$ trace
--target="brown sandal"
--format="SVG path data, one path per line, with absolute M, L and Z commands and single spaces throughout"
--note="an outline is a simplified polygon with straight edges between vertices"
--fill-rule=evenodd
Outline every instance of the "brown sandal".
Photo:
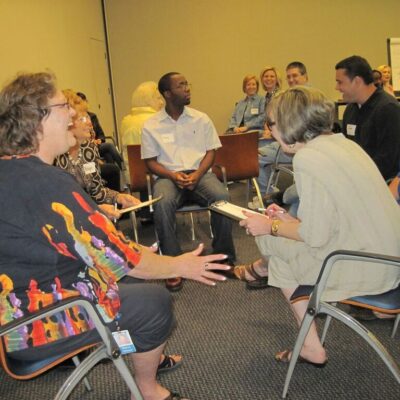
M 249 264 L 241 265 L 235 267 L 233 271 L 234 275 L 240 280 L 246 282 L 246 287 L 251 290 L 256 289 L 263 289 L 268 287 L 268 276 L 262 276 L 258 274 L 255 270 L 253 263 Z M 250 280 L 246 279 L 246 272 L 254 279 Z

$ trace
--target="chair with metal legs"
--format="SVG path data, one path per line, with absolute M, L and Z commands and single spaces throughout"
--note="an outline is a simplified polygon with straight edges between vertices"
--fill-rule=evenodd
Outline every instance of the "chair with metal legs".
M 286 398 L 291 378 L 303 345 L 312 323 L 317 316 L 321 314 L 326 314 L 327 318 L 323 331 L 321 340 L 322 344 L 324 343 L 329 325 L 332 318 L 342 322 L 348 327 L 354 331 L 371 346 L 383 361 L 387 367 L 394 376 L 398 384 L 400 384 L 400 369 L 396 362 L 379 340 L 367 328 L 338 307 L 334 304 L 329 304 L 321 299 L 327 283 L 330 273 L 336 262 L 344 260 L 352 261 L 362 269 L 362 263 L 369 262 L 378 263 L 400 267 L 400 257 L 395 257 L 377 254 L 353 251 L 344 251 L 340 250 L 332 253 L 324 260 L 320 273 L 315 286 L 299 286 L 293 294 L 291 298 L 291 302 L 295 302 L 301 300 L 309 299 L 307 310 L 302 322 L 292 353 L 282 395 L 282 398 Z M 400 318 L 400 285 L 399 287 L 383 294 L 373 295 L 358 296 L 340 301 L 342 303 L 354 305 L 389 314 L 396 315 L 395 324 L 391 336 L 394 337 Z
M 108 359 L 112 361 L 136 400 L 144 400 L 127 366 L 121 357 L 121 353 L 109 329 L 103 322 L 92 302 L 86 298 L 82 297 L 73 297 L 59 302 L 53 305 L 4 325 L 0 327 L 0 334 L 1 344 L 0 348 L 1 364 L 4 369 L 9 375 L 15 379 L 24 380 L 31 379 L 38 376 L 67 359 L 73 357 L 76 367 L 58 391 L 54 399 L 59 400 L 67 399 L 79 382 L 83 379 L 88 390 L 92 389 L 85 377 L 94 366 L 104 359 Z M 89 316 L 95 327 L 101 339 L 101 341 L 96 349 L 80 363 L 76 355 L 80 352 L 88 348 L 93 347 L 93 345 L 85 346 L 72 352 L 58 354 L 48 358 L 36 361 L 20 361 L 12 358 L 10 354 L 6 353 L 3 344 L 3 337 L 6 335 L 38 320 L 49 317 L 62 311 L 77 306 L 83 308 Z
M 152 179 L 145 163 L 141 158 L 141 145 L 128 145 L 127 148 L 130 179 L 130 192 L 147 192 L 149 200 L 153 198 L 152 187 Z M 193 214 L 199 212 L 207 212 L 208 216 L 210 232 L 210 237 L 213 238 L 213 233 L 211 227 L 211 215 L 208 206 L 203 206 L 193 203 L 188 203 L 180 207 L 176 212 L 178 213 L 189 214 L 191 222 L 191 236 L 193 241 L 196 240 Z M 137 221 L 135 213 L 131 213 L 132 222 L 134 229 L 135 241 L 138 242 L 138 238 Z M 152 206 L 149 211 L 153 212 Z

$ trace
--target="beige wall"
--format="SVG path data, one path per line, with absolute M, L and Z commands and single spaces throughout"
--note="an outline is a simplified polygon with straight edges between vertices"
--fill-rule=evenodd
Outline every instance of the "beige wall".
M 99 79 L 95 72 L 98 68 L 93 57 L 93 39 L 104 42 L 103 20 L 100 0 L 0 0 L 0 52 L 1 56 L 0 79 L 1 86 L 16 75 L 20 71 L 37 72 L 48 68 L 56 74 L 60 88 L 71 88 L 85 92 L 91 102 L 91 106 L 99 115 L 100 120 L 108 132 L 113 130 L 111 105 L 107 104 L 99 110 L 98 101 L 101 96 L 100 90 Z M 106 86 L 109 77 L 103 76 Z
M 182 72 L 193 85 L 192 94 L 192 106 L 210 114 L 220 132 L 225 129 L 235 102 L 242 97 L 241 82 L 246 73 L 258 73 L 265 64 L 273 64 L 283 71 L 288 62 L 295 60 L 303 61 L 308 69 L 311 83 L 322 90 L 332 99 L 339 98 L 334 88 L 334 64 L 343 58 L 355 54 L 363 55 L 374 66 L 387 62 L 386 39 L 390 37 L 400 37 L 399 17 L 400 13 L 400 0 L 285 0 L 255 0 L 248 2 L 241 0 L 107 0 L 107 9 L 118 122 L 129 111 L 131 92 L 141 82 L 147 80 L 158 80 L 163 73 L 175 70 Z

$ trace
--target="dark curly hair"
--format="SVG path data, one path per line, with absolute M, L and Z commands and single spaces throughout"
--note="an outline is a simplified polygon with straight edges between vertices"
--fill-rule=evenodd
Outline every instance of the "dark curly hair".
M 39 136 L 42 131 L 42 127 L 41 122 L 48 114 L 47 106 L 49 98 L 53 97 L 56 93 L 55 76 L 49 72 L 42 72 L 29 74 L 24 73 L 19 75 L 0 92 L 0 156 L 9 155 L 18 155 L 35 153 L 38 149 L 39 145 Z

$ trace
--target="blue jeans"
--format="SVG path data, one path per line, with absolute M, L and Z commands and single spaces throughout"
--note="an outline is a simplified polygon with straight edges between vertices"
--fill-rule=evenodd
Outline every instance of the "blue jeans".
M 153 186 L 154 197 L 163 196 L 161 200 L 154 205 L 154 221 L 157 233 L 160 243 L 160 247 L 163 254 L 174 256 L 183 254 L 176 233 L 176 210 L 182 206 L 188 200 L 196 203 L 202 206 L 207 206 L 216 201 L 221 200 L 229 200 L 229 195 L 223 185 L 213 173 L 206 173 L 200 180 L 193 191 L 178 188 L 171 180 L 164 178 L 158 178 Z M 228 218 L 218 213 L 211 212 L 211 226 L 213 231 L 214 237 L 212 244 L 213 249 L 213 253 L 219 253 L 226 254 L 231 262 L 235 261 L 236 257 L 232 236 L 232 221 Z
M 279 148 L 279 142 L 273 141 L 266 144 L 258 149 L 259 155 L 258 154 L 259 168 L 259 175 L 257 179 L 261 194 L 264 196 L 267 192 L 267 185 L 269 181 L 272 171 L 272 165 L 275 161 Z M 281 151 L 278 162 L 283 163 L 292 163 L 292 157 Z

